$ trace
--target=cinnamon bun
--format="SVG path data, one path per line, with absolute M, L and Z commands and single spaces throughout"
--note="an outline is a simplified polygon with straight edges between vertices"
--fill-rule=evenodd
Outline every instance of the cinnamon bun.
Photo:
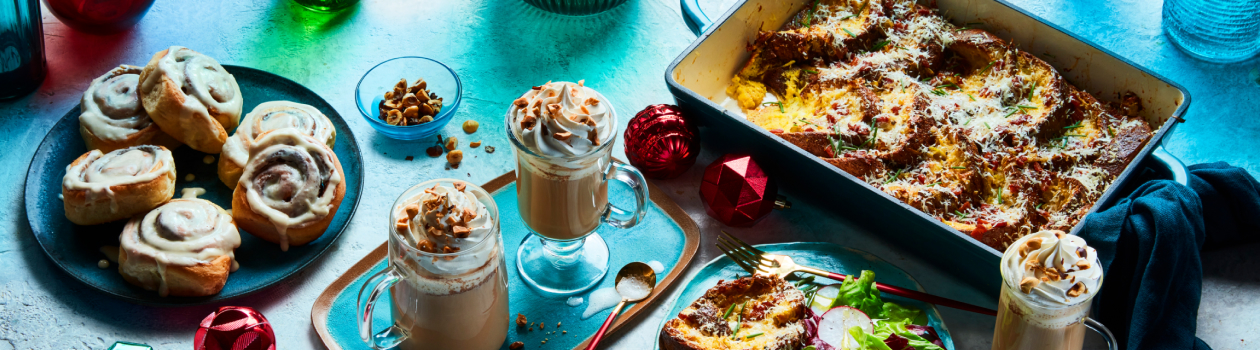
M 80 132 L 88 149 L 96 149 L 106 152 L 143 144 L 161 145 L 173 149 L 181 144 L 161 131 L 142 107 L 137 93 L 139 77 L 142 67 L 127 65 L 120 65 L 92 81 L 81 98 Z
M 148 290 L 156 291 L 162 296 L 206 296 L 216 294 L 223 288 L 230 272 L 236 270 L 238 266 L 234 258 L 234 250 L 240 246 L 241 240 L 231 215 L 214 203 L 195 197 L 205 191 L 199 188 L 185 188 L 183 198 L 174 199 L 142 216 L 135 217 L 126 224 L 120 236 L 119 259 L 119 273 L 130 283 Z
M 281 249 L 287 251 L 289 246 L 306 244 L 320 237 L 329 225 L 345 194 L 344 174 L 336 154 L 322 142 L 290 127 L 265 133 L 256 139 L 250 150 L 250 156 L 234 192 L 232 204 L 234 217 L 238 225 L 247 232 L 267 241 L 279 244 Z
M 63 181 L 62 192 L 65 215 L 71 222 L 81 225 L 93 225 L 128 218 L 148 211 L 173 197 L 176 175 L 172 153 L 163 146 L 139 145 L 104 153 L 99 150 L 93 150 L 81 156 L 68 166 Z
M 336 133 L 329 119 L 314 106 L 288 101 L 272 101 L 260 104 L 244 117 L 233 135 L 225 142 L 218 164 L 218 173 L 220 180 L 230 188 L 235 187 L 248 160 L 250 147 L 261 134 L 274 130 L 290 128 L 298 130 L 302 133 L 312 137 L 331 148 L 333 147 Z
M 243 99 L 235 78 L 230 74 L 214 59 L 185 47 L 173 46 L 155 54 L 144 68 L 139 77 L 139 95 L 144 108 L 155 123 L 166 133 L 196 150 L 208 153 L 219 153 L 228 136 L 227 131 L 237 127 L 242 109 Z

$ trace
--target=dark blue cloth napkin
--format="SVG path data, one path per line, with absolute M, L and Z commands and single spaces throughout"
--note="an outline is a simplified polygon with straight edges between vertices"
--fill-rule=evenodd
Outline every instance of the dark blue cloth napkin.
M 1097 250 L 1105 272 L 1103 288 L 1094 301 L 1096 319 L 1109 327 L 1118 339 L 1122 349 L 1211 349 L 1208 345 L 1195 336 L 1198 307 L 1200 303 L 1202 280 L 1201 250 L 1256 241 L 1260 236 L 1260 184 L 1243 169 L 1218 162 L 1190 166 L 1189 187 L 1165 180 L 1147 182 L 1111 207 L 1088 217 L 1078 234 Z

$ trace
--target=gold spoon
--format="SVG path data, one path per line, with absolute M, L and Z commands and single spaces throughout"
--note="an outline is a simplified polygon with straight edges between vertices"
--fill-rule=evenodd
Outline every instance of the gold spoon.
M 641 262 L 632 262 L 623 267 L 617 274 L 614 287 L 623 298 L 614 308 L 606 320 L 587 346 L 585 350 L 594 350 L 622 309 L 627 303 L 642 301 L 651 295 L 656 284 L 656 274 L 650 266 Z

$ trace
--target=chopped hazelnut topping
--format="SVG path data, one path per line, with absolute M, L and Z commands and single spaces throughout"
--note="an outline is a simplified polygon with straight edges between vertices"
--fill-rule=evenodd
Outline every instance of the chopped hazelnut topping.
M 590 112 L 585 105 L 582 105 L 580 108 L 584 114 L 590 114 Z
M 524 97 L 522 97 L 515 100 L 514 100 L 513 104 L 519 107 L 524 107 L 528 105 L 528 100 Z
M 1086 270 L 1090 268 L 1091 266 L 1089 262 L 1085 260 L 1078 260 L 1075 265 L 1081 270 Z
M 468 208 L 464 208 L 462 217 L 463 223 L 467 223 L 471 221 L 477 217 L 477 215 L 472 210 Z
M 538 326 L 540 330 L 545 328 L 545 323 L 540 322 L 538 325 Z
M 482 143 L 481 141 L 472 141 L 474 142 L 470 142 L 469 147 L 471 148 L 475 148 L 479 147 Z
M 592 98 L 588 98 L 585 102 L 586 105 L 595 106 L 596 106 L 599 104 L 599 100 L 595 98 L 591 97 Z
M 516 319 L 516 324 L 519 326 L 523 327 L 528 325 L 527 318 L 522 314 L 517 313 L 519 314 L 518 315 Z
M 1072 286 L 1067 292 L 1067 297 L 1077 297 L 1087 292 L 1087 288 L 1082 282 L 1078 282 Z
M 584 87 L 584 79 L 578 81 L 578 86 L 580 86 Z
M 597 146 L 601 145 L 599 140 L 597 131 L 595 129 L 591 129 L 588 133 L 587 138 L 591 141 L 593 145 Z
M 1019 283 L 1020 290 L 1025 294 L 1030 293 L 1032 289 L 1039 285 L 1041 281 L 1033 277 L 1026 277 Z
M 1042 238 L 1038 237 L 1034 238 L 1032 238 L 1025 242 L 1026 246 L 1033 250 L 1040 249 L 1041 246 L 1043 242 L 1042 243 Z
M 415 217 L 419 212 L 419 205 L 416 203 L 412 203 L 403 208 L 408 217 Z
M 518 350 L 523 348 L 524 347 L 524 343 L 520 341 L 517 341 L 510 344 L 509 347 L 510 350 Z
M 461 182 L 457 182 L 453 183 L 454 188 L 458 191 L 464 191 L 466 187 L 466 184 Z
M 410 229 L 408 220 L 405 218 L 400 218 L 396 223 L 396 231 L 401 234 L 405 235 L 408 234 Z
M 572 135 L 570 132 L 560 132 L 553 134 L 554 138 L 561 141 L 565 141 L 569 139 Z
M 464 226 L 452 226 L 452 232 L 456 238 L 466 238 L 470 235 L 471 231 L 470 229 Z
M 458 247 L 444 246 L 442 250 L 442 252 L 448 254 L 458 252 L 460 249 Z
M 527 130 L 531 130 L 535 127 L 537 122 L 536 117 L 531 112 L 527 114 L 520 122 L 522 128 Z
M 451 215 L 446 217 L 446 221 L 447 225 L 454 225 L 462 222 L 461 221 L 461 220 L 456 218 L 454 215 Z
M 417 243 L 417 248 L 423 251 L 431 253 L 437 253 L 436 246 L 433 242 L 427 240 L 422 240 Z
M 530 89 L 535 90 L 540 90 L 544 87 L 540 86 L 534 86 Z
M 546 106 L 546 113 L 554 118 L 558 116 L 562 116 L 561 107 L 559 104 L 554 104 L 554 103 Z
M 435 227 L 429 226 L 426 230 L 426 231 L 430 236 L 439 237 L 444 235 L 444 233 L 439 229 Z

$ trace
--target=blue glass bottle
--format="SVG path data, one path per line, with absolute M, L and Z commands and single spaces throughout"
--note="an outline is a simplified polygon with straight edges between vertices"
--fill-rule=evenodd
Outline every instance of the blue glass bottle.
M 13 99 L 27 94 L 37 88 L 45 78 L 46 66 L 39 0 L 8 0 L 0 3 L 0 100 Z
M 1236 62 L 1248 59 L 1260 52 L 1260 0 L 1165 0 L 1163 10 L 1163 27 L 1171 42 L 1191 55 L 1207 61 L 1225 63 Z

